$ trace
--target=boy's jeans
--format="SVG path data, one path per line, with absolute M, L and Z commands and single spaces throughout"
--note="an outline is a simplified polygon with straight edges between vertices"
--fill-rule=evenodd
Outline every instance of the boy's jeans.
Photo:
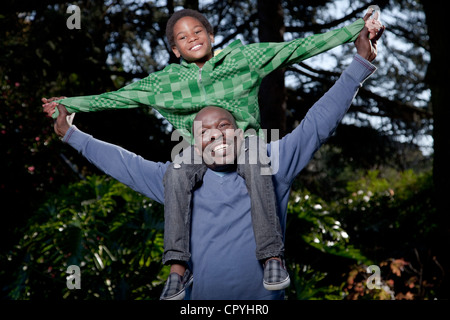
M 251 201 L 251 214 L 256 246 L 256 259 L 261 260 L 271 257 L 284 256 L 284 243 L 277 211 L 277 204 L 270 170 L 270 164 L 268 160 L 265 141 L 255 136 L 245 138 L 238 160 L 237 173 L 244 178 Z M 190 244 L 190 229 L 193 191 L 200 185 L 207 168 L 204 163 L 197 164 L 193 161 L 189 164 L 180 163 L 179 157 L 168 168 L 164 176 L 165 198 L 165 211 L 164 248 L 163 263 L 165 264 L 170 261 L 181 261 L 188 262 L 190 258 L 189 248 Z M 191 158 L 200 157 L 191 147 Z M 259 152 L 254 150 L 259 143 Z

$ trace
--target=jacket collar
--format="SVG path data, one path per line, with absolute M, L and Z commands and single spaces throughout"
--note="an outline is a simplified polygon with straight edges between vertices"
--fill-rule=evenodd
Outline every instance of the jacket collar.
M 217 54 L 212 58 L 206 62 L 203 68 L 208 68 L 208 65 L 214 66 L 217 63 L 225 58 L 230 52 L 239 47 L 243 46 L 242 42 L 238 39 L 239 40 L 235 40 Z M 196 66 L 195 63 L 190 63 L 186 61 L 182 58 L 180 64 L 186 67 L 191 67 L 192 65 Z

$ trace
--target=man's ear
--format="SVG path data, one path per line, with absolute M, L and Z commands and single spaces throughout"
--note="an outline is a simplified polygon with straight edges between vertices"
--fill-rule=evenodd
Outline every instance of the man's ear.
M 176 46 L 172 46 L 172 50 L 176 57 L 178 58 L 182 57 L 181 56 L 180 52 Z

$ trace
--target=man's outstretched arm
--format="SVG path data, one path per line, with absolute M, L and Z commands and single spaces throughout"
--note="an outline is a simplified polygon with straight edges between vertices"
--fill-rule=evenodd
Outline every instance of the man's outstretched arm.
M 143 158 L 118 146 L 96 139 L 89 135 L 81 131 L 71 124 L 71 118 L 66 108 L 62 105 L 58 105 L 59 114 L 54 124 L 54 129 L 57 135 L 61 137 L 63 142 L 67 143 L 78 151 L 89 161 L 101 170 L 112 177 L 128 186 L 134 190 L 160 203 L 164 203 L 164 196 L 163 177 L 168 164 L 150 161 Z
M 375 58 L 377 54 L 377 47 L 376 43 L 380 35 L 376 38 L 369 40 L 368 31 L 365 27 L 355 42 L 358 52 L 351 63 L 332 87 L 313 105 L 297 128 L 280 140 L 270 145 L 271 152 L 272 166 L 276 166 L 278 177 L 287 183 L 291 183 L 292 181 L 307 164 L 321 145 L 331 136 L 351 105 L 354 98 L 363 83 L 376 69 L 371 63 Z

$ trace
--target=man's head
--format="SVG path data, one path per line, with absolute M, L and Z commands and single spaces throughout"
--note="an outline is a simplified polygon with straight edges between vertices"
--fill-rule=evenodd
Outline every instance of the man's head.
M 208 167 L 214 170 L 220 170 L 230 166 L 238 164 L 236 160 L 240 151 L 244 137 L 243 131 L 237 127 L 236 121 L 230 112 L 220 107 L 211 106 L 206 107 L 199 111 L 194 120 L 193 133 L 195 140 L 195 149 L 198 154 L 202 156 L 204 161 Z
M 197 11 L 189 9 L 184 9 L 174 13 L 167 22 L 166 31 L 166 36 L 170 46 L 175 55 L 179 58 L 181 57 L 189 62 L 195 62 L 201 67 L 207 61 L 213 57 L 212 44 L 214 41 L 214 37 L 213 28 L 205 17 Z

